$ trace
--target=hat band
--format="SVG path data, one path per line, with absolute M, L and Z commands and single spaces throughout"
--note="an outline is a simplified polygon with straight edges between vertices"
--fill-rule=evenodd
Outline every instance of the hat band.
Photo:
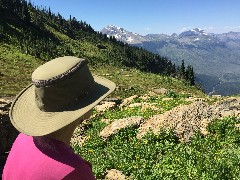
M 87 61 L 83 59 L 81 60 L 83 61 L 81 61 L 74 66 L 72 68 L 67 71 L 63 73 L 46 80 L 40 80 L 32 79 L 32 83 L 37 87 L 42 87 L 49 86 L 60 81 L 65 79 L 72 74 L 73 74 L 80 69 L 85 65 L 87 64 Z

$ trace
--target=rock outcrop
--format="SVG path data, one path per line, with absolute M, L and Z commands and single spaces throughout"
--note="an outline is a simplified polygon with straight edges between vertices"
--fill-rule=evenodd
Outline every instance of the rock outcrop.
M 157 89 L 153 89 L 152 91 L 157 94 L 164 95 L 168 93 L 168 90 L 164 88 L 161 88 Z
M 131 102 L 139 96 L 136 95 L 132 95 L 134 96 L 131 96 L 123 100 L 123 101 L 120 105 L 121 108 L 126 106 L 130 104 L 131 104 Z
M 162 128 L 168 130 L 172 129 L 176 135 L 181 141 L 188 142 L 192 136 L 196 131 L 200 131 L 204 136 L 208 133 L 206 128 L 211 121 L 229 116 L 235 116 L 240 118 L 240 98 L 230 98 L 225 100 L 217 102 L 213 105 L 209 105 L 205 102 L 201 101 L 196 101 L 189 105 L 185 105 L 176 107 L 171 110 L 166 112 L 163 114 L 155 115 L 141 124 L 137 138 L 141 138 L 144 135 L 151 130 L 155 133 L 158 133 Z
M 129 105 L 128 107 L 132 108 L 137 107 L 141 107 L 141 111 L 142 110 L 150 109 L 154 111 L 157 111 L 162 110 L 156 106 L 158 104 L 156 103 L 151 103 L 143 102 L 141 103 L 134 103 Z
M 105 176 L 105 180 L 126 180 L 127 178 L 121 171 L 114 169 L 109 170 L 107 171 L 107 175 Z
M 139 116 L 136 116 L 132 117 L 126 118 L 115 120 L 110 124 L 103 129 L 100 133 L 100 137 L 104 139 L 106 139 L 113 134 L 116 134 L 119 130 L 124 128 L 127 127 L 132 126 L 138 128 L 140 125 L 144 120 L 144 118 Z
M 105 111 L 110 109 L 116 106 L 116 103 L 114 102 L 103 102 L 105 103 L 96 106 L 95 109 L 96 111 L 100 113 L 105 112 Z

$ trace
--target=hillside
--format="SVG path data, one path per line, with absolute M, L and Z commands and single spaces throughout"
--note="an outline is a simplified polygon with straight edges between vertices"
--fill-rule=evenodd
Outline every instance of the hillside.
M 0 50 L 1 54 L 0 56 L 1 70 L 0 68 L 1 87 L 0 92 L 1 96 L 15 94 L 30 82 L 31 71 L 39 65 L 53 58 L 66 55 L 82 57 L 88 60 L 90 67 L 98 73 L 104 70 L 106 74 L 112 74 L 117 72 L 121 72 L 121 69 L 128 69 L 130 73 L 135 71 L 134 69 L 144 72 L 159 74 L 159 79 L 166 78 L 170 82 L 173 77 L 179 77 L 174 64 L 168 59 L 152 53 L 141 48 L 131 46 L 122 42 L 118 41 L 113 37 L 109 37 L 93 30 L 90 25 L 85 22 L 79 21 L 74 17 L 70 17 L 67 21 L 59 14 L 54 14 L 49 8 L 48 10 L 35 7 L 30 3 L 23 1 L 15 0 L 13 1 L 0 1 L 0 37 L 1 35 Z M 172 89 L 179 91 L 182 89 L 192 89 L 185 85 L 189 80 L 184 80 L 185 76 L 181 76 L 182 81 L 176 81 L 176 87 L 173 83 L 172 85 L 165 84 Z M 125 88 L 119 88 L 121 92 L 128 88 L 129 83 L 122 85 Z M 130 91 L 143 91 L 132 87 Z M 179 83 L 184 85 L 182 87 L 176 88 Z M 142 89 L 153 88 L 148 85 Z M 158 86 L 157 81 L 152 87 Z M 113 80 L 118 80 L 118 77 L 113 77 Z M 195 87 L 193 91 L 199 92 Z M 130 86 L 138 86 L 136 83 Z M 160 84 L 164 86 L 161 82 Z
M 180 65 L 182 60 L 185 60 L 186 64 L 191 64 L 194 68 L 196 75 L 196 81 L 201 84 L 206 93 L 226 95 L 236 94 L 240 94 L 240 73 L 239 75 L 240 68 L 239 61 L 240 55 L 239 51 L 240 43 L 240 32 L 232 32 L 220 34 L 208 33 L 210 34 L 205 33 L 204 30 L 198 28 L 180 33 L 179 35 L 175 33 L 170 36 L 165 34 L 150 34 L 142 36 L 112 25 L 104 28 L 101 32 L 114 36 L 119 40 L 129 43 L 135 46 L 141 47 L 150 51 L 169 58 L 178 65 Z

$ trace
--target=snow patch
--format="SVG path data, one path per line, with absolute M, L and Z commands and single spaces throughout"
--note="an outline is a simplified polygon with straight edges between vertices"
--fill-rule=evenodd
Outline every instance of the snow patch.
M 133 40 L 133 38 L 132 37 L 128 37 L 127 41 L 130 42 L 134 41 Z

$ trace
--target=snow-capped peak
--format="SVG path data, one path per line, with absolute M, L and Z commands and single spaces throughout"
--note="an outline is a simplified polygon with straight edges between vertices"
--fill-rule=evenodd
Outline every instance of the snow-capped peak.
M 181 33 L 180 36 L 194 36 L 205 35 L 206 37 L 207 33 L 205 33 L 203 29 L 198 28 L 194 28 L 194 29 L 186 31 Z
M 120 28 L 114 25 L 110 25 L 106 27 L 113 28 Z
M 136 43 L 141 42 L 145 40 L 142 36 L 136 33 L 134 33 L 127 31 L 120 27 L 113 25 L 109 25 L 107 26 L 100 31 L 104 34 L 110 35 L 108 36 L 113 36 L 118 40 L 123 41 L 129 43 Z

